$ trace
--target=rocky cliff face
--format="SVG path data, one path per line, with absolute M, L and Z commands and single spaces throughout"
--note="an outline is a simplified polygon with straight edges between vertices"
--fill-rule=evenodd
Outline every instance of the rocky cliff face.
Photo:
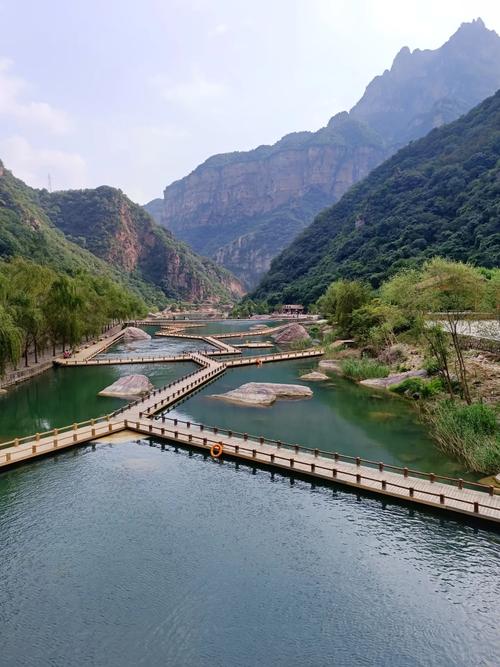
M 396 57 L 391 68 L 372 80 L 361 99 L 350 111 L 350 116 L 366 123 L 382 136 L 390 149 L 401 147 L 411 140 L 422 137 L 432 129 L 454 120 L 500 88 L 500 39 L 496 32 L 487 29 L 480 18 L 470 23 L 464 23 L 459 29 L 441 48 L 434 50 L 424 50 L 416 49 L 412 52 L 405 46 Z
M 50 219 L 70 240 L 84 247 L 116 268 L 160 288 L 167 297 L 197 302 L 207 301 L 212 302 L 240 297 L 243 293 L 243 289 L 237 280 L 226 271 L 207 259 L 198 257 L 185 245 L 177 241 L 170 232 L 158 226 L 147 212 L 132 202 L 119 190 L 105 186 L 95 189 L 41 194 L 41 202 Z
M 339 114 L 317 132 L 301 132 L 288 135 L 272 146 L 262 146 L 252 151 L 213 156 L 187 176 L 166 187 L 162 205 L 156 199 L 147 206 L 157 220 L 198 251 L 230 269 L 249 286 L 254 285 L 276 255 L 326 206 L 338 200 L 345 191 L 408 141 L 424 135 L 432 128 L 453 120 L 500 87 L 500 39 L 494 31 L 488 31 L 480 19 L 461 27 L 441 49 L 410 52 L 407 46 L 398 54 L 391 69 L 371 82 L 362 98 L 350 113 Z

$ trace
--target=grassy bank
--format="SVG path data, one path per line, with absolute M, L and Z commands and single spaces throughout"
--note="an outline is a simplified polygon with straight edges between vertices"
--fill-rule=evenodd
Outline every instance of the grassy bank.
M 472 471 L 496 474 L 500 469 L 500 429 L 497 419 L 496 411 L 490 406 L 480 403 L 465 405 L 457 401 L 441 400 L 436 402 L 425 404 L 423 408 L 424 419 L 430 426 L 431 434 L 442 450 L 464 462 L 467 467 Z

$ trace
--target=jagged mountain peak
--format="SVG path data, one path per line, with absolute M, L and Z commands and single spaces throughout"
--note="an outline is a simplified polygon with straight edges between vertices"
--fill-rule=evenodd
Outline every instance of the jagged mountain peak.
M 407 45 L 399 51 L 389 69 L 369 83 L 363 96 L 349 112 L 337 113 L 317 132 L 297 132 L 286 135 L 273 145 L 262 145 L 251 151 L 221 154 L 211 157 L 184 178 L 165 188 L 162 209 L 156 200 L 148 207 L 158 220 L 199 252 L 212 258 L 235 273 L 250 287 L 269 266 L 271 259 L 293 239 L 325 205 L 332 204 L 350 187 L 386 158 L 410 141 L 422 137 L 432 129 L 454 120 L 500 88 L 500 37 L 479 19 L 461 25 L 452 37 L 438 49 L 411 50 Z

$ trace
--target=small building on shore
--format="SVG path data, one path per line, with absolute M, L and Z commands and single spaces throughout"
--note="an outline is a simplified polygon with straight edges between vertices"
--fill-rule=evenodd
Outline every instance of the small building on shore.
M 303 305 L 299 304 L 284 304 L 281 309 L 281 314 L 289 316 L 295 316 L 297 317 L 304 314 L 305 309 Z

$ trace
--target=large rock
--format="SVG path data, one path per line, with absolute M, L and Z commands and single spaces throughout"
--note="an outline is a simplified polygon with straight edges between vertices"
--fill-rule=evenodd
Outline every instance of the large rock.
M 300 377 L 301 380 L 312 381 L 323 381 L 328 379 L 328 376 L 324 373 L 317 371 L 312 371 L 308 373 L 301 376 Z
M 319 368 L 326 371 L 342 374 L 342 369 L 339 362 L 335 360 L 330 360 L 321 360 L 319 363 Z
M 99 392 L 99 395 L 104 396 L 120 397 L 125 398 L 130 398 L 142 396 L 149 394 L 155 387 L 145 375 L 129 375 L 120 378 L 111 385 Z
M 127 341 L 142 340 L 146 340 L 151 339 L 151 336 L 140 328 L 130 326 L 125 328 L 122 340 Z
M 306 329 L 301 324 L 293 323 L 286 326 L 278 332 L 271 336 L 277 344 L 289 344 L 303 340 L 310 341 L 311 339 Z
M 361 385 L 377 388 L 385 389 L 393 385 L 396 385 L 402 382 L 408 378 L 418 377 L 422 378 L 428 375 L 426 370 L 422 369 L 420 370 L 413 370 L 396 374 L 393 374 L 386 377 L 380 378 L 367 379 L 360 381 Z
M 278 399 L 293 399 L 308 398 L 312 396 L 313 392 L 309 387 L 298 385 L 271 383 L 246 383 L 235 389 L 220 395 L 213 395 L 213 398 L 224 400 L 235 403 L 259 406 L 267 406 L 272 405 Z

